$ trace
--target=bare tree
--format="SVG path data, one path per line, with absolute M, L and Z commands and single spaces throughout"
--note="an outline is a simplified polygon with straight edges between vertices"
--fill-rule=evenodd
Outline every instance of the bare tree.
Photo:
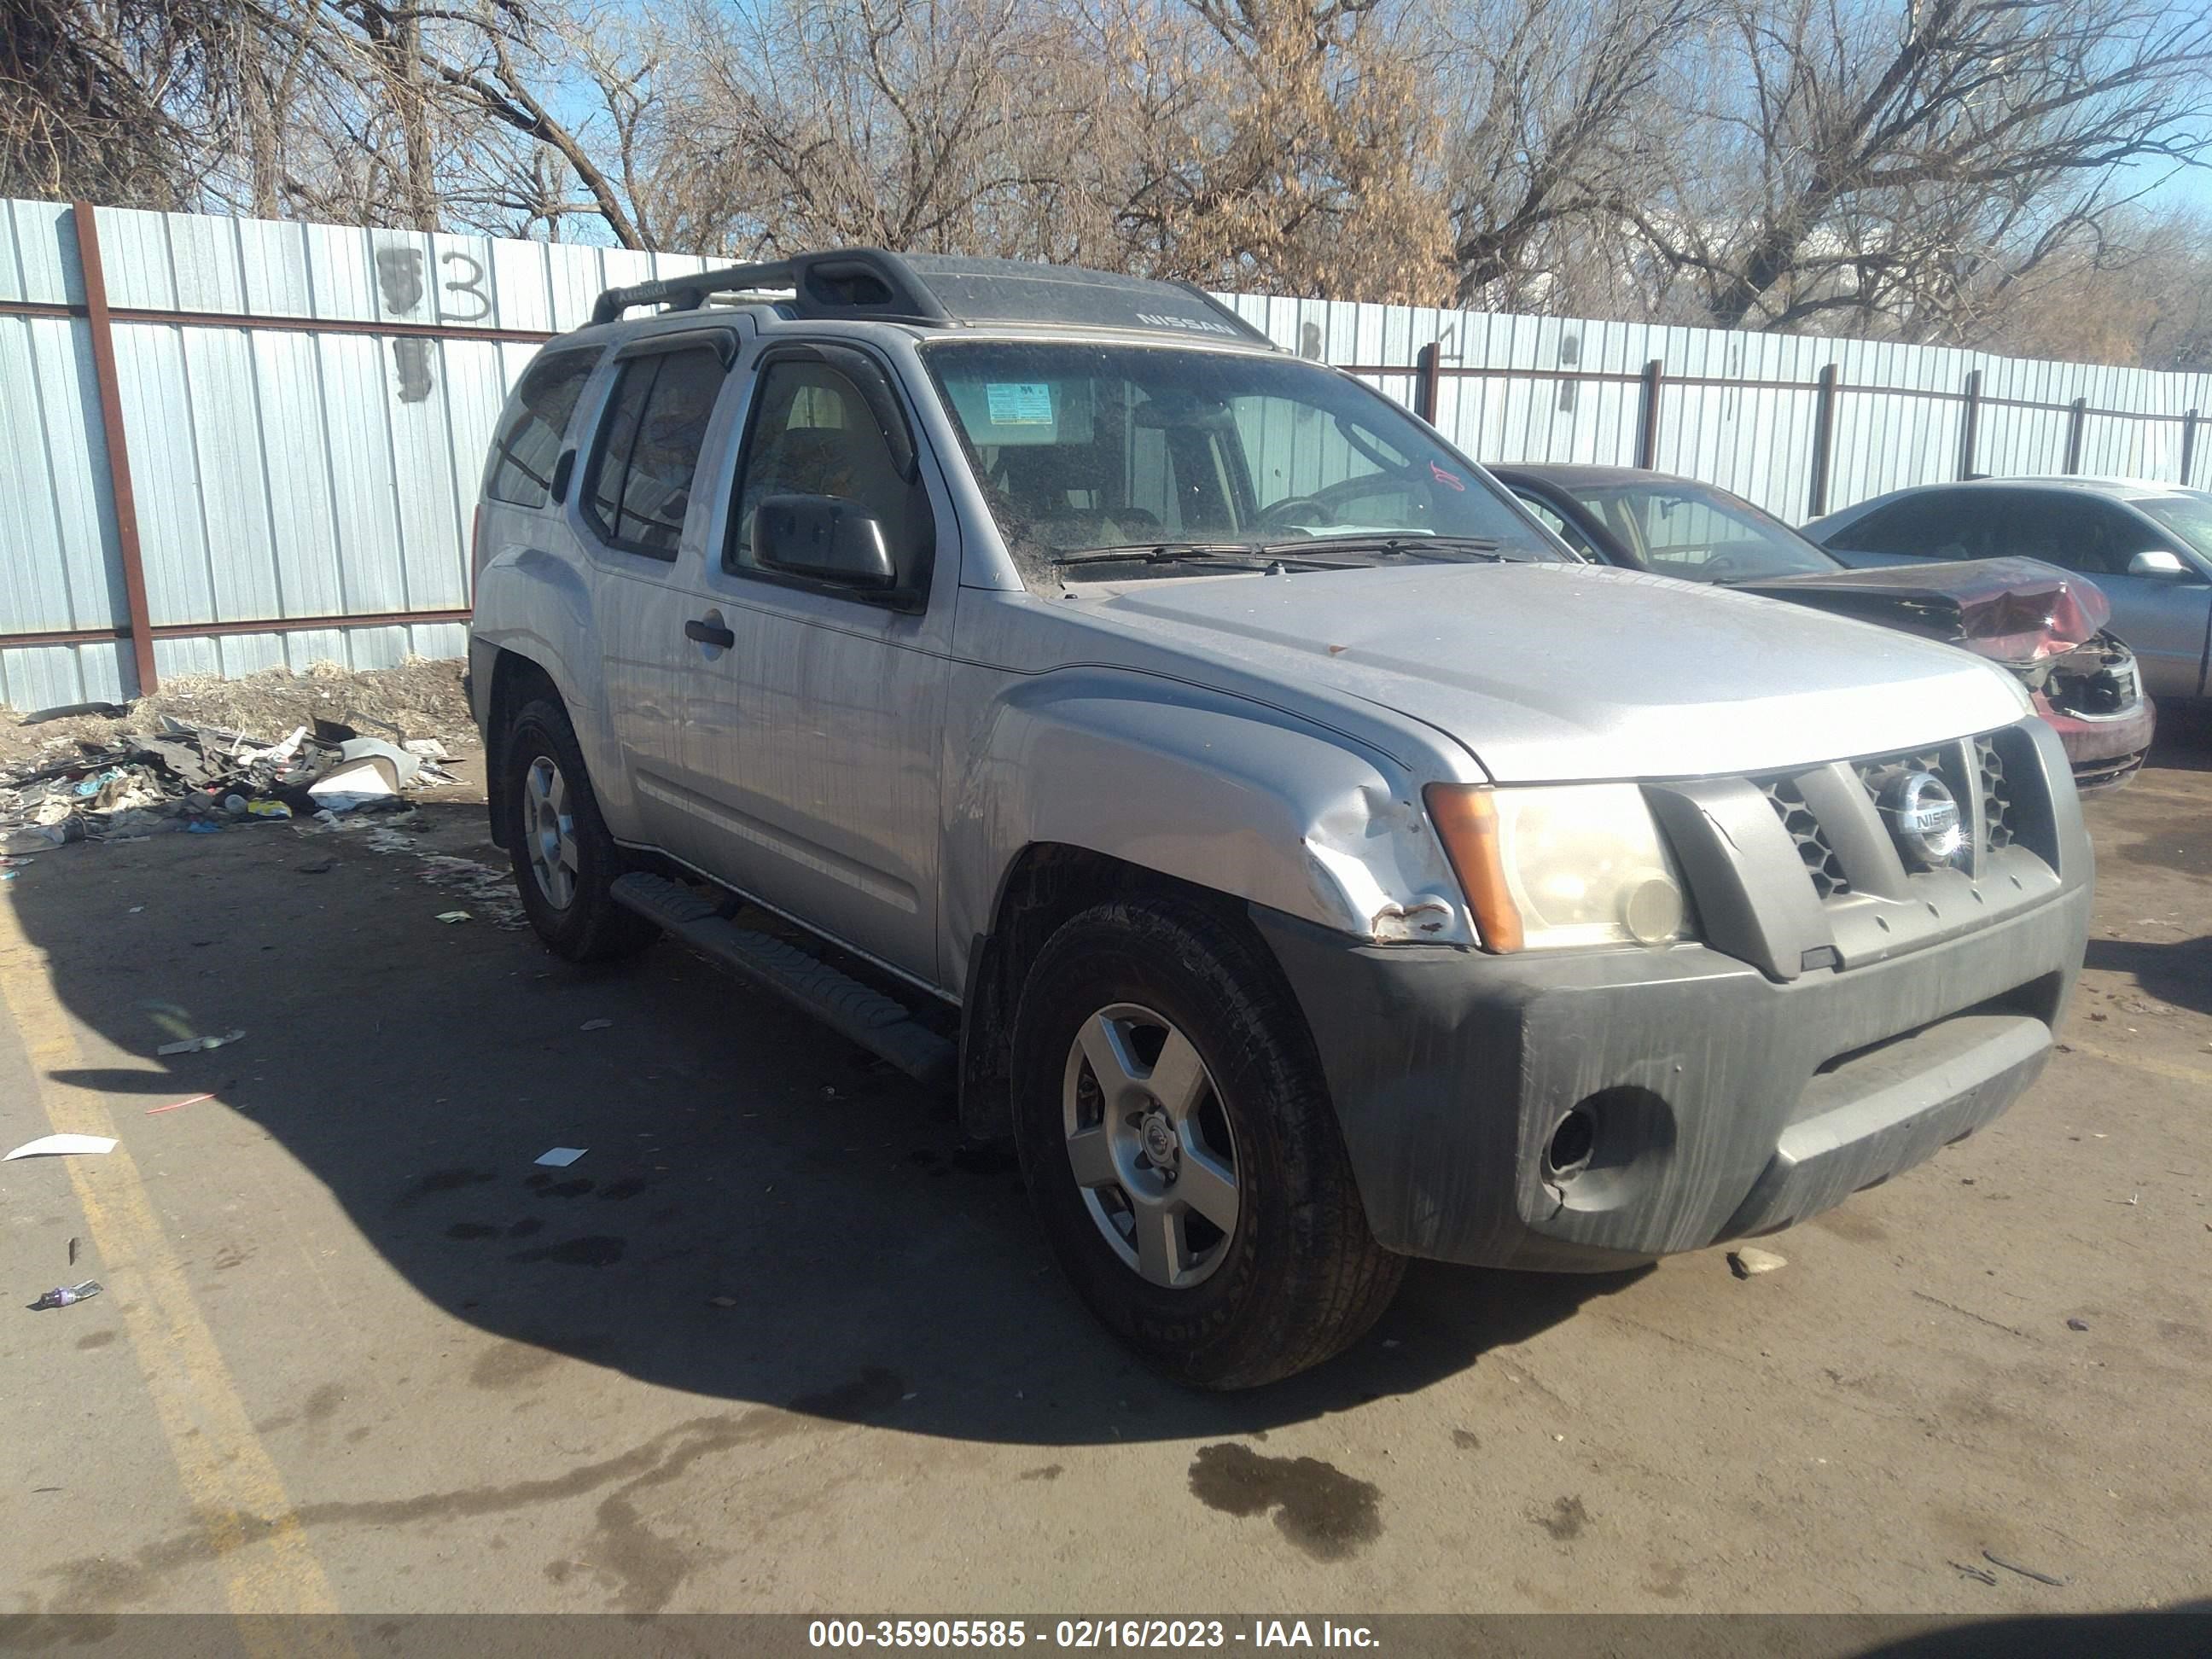
M 1437 304 L 1450 293 L 1448 223 L 1437 178 L 1437 126 L 1410 39 L 1366 0 L 1127 0 L 1100 16 L 1105 60 L 1117 70 L 1115 130 L 1125 136 L 1115 213 L 1131 267 L 1223 288 Z
M 1555 300 L 1589 292 L 1594 265 L 1617 266 L 1622 256 L 1620 204 L 1646 200 L 1665 180 L 1659 160 L 1683 125 L 1671 78 L 1690 55 L 1711 50 L 1705 31 L 1717 12 L 1715 0 L 1472 0 L 1443 5 L 1436 15 L 1431 80 L 1450 137 L 1445 150 L 1457 302 L 1545 309 Z
M 2193 158 L 2206 151 L 2212 104 L 2212 12 L 2187 0 L 1725 0 L 1734 50 L 1707 66 L 1717 143 L 1710 171 L 1681 174 L 1659 209 L 1625 204 L 1652 248 L 1703 289 L 1708 320 L 1724 326 L 1800 327 L 1829 313 L 1867 313 L 1866 290 L 1928 257 L 1935 237 L 1984 234 L 1961 214 L 1988 203 L 2008 234 L 2038 240 L 2051 224 L 2095 215 L 2097 193 L 2112 170 L 2147 157 Z

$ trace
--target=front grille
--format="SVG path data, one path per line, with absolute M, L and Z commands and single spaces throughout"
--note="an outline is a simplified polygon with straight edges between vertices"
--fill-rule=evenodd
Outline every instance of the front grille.
M 1805 800 L 1793 777 L 1756 780 L 1791 838 L 1818 896 L 1823 901 L 1850 890 L 1847 877 L 1817 817 Z
M 2012 804 L 2003 759 L 1995 744 L 1987 738 L 1977 738 L 1974 744 L 1979 792 L 1982 798 L 1985 826 L 1985 843 L 1990 851 L 1999 850 L 2011 844 L 2012 834 L 2007 817 Z
M 1833 769 L 1856 778 L 1864 796 L 1866 826 L 1887 840 L 1890 833 L 1881 819 L 1880 803 L 1886 789 L 1899 774 L 1916 770 L 1932 774 L 1945 785 L 1971 823 L 1972 805 L 1979 797 L 1985 854 L 1999 852 L 2014 843 L 2018 811 L 1998 744 L 1989 736 L 1969 742 L 1855 760 Z M 1816 896 L 1822 902 L 1855 892 L 1846 866 L 1837 852 L 1837 841 L 1850 845 L 1860 832 L 1840 824 L 1823 824 L 1821 814 L 1844 809 L 1858 817 L 1856 803 L 1847 807 L 1835 795 L 1816 788 L 1810 802 L 1805 793 L 1818 773 L 1752 777 L 1766 798 L 1794 846 Z

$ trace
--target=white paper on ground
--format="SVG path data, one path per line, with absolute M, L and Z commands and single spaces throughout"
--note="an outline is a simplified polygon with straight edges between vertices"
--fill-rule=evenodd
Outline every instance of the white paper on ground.
M 389 799 L 397 793 L 394 781 L 387 774 L 387 765 L 380 765 L 376 760 L 369 759 L 342 768 L 317 781 L 309 788 L 309 795 L 331 810 L 343 812 L 373 799 Z
M 114 1139 L 80 1133 L 54 1133 L 27 1142 L 8 1152 L 0 1161 L 6 1161 L 29 1157 L 73 1154 L 106 1154 L 118 1144 Z
M 536 1159 L 536 1164 L 560 1168 L 565 1168 L 584 1156 L 587 1149 L 566 1147 L 554 1147 Z

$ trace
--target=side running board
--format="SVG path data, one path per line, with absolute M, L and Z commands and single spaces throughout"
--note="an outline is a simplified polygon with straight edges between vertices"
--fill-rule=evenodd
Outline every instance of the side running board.
M 953 1086 L 957 1068 L 956 1044 L 915 1020 L 908 1009 L 798 946 L 737 924 L 719 915 L 714 903 L 687 886 L 659 876 L 635 872 L 616 879 L 611 896 L 754 987 L 775 994 L 926 1085 L 945 1090 Z

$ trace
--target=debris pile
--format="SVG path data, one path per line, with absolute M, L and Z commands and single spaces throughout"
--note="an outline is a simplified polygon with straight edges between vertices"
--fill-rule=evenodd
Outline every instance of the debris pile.
M 388 742 L 341 723 L 319 719 L 275 743 L 224 727 L 195 725 L 161 714 L 148 731 L 129 732 L 104 741 L 64 738 L 43 753 L 0 774 L 0 854 L 21 854 L 72 842 L 131 839 L 170 829 L 206 833 L 233 823 L 398 807 L 404 791 L 454 781 L 440 765 L 449 755 L 435 738 Z

